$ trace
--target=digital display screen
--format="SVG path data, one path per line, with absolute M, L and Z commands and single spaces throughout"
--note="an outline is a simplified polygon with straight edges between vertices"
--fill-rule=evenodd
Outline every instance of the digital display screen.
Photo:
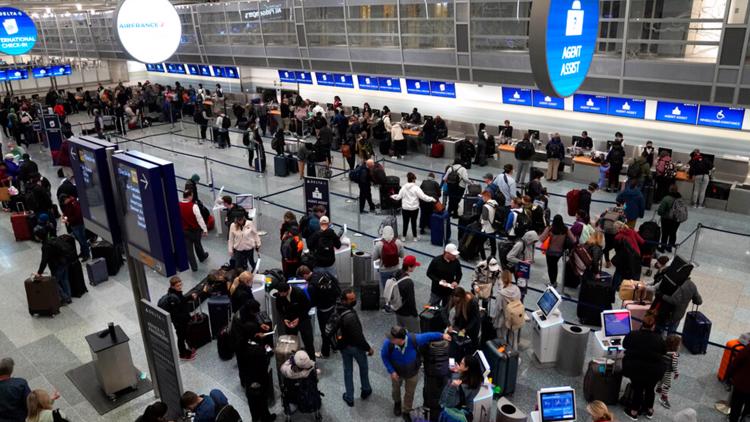
M 116 181 L 119 189 L 124 195 L 124 219 L 128 242 L 132 243 L 144 251 L 151 251 L 141 192 L 141 188 L 137 170 L 133 167 L 124 164 L 120 162 L 116 164 Z
M 358 75 L 358 83 L 359 89 L 368 90 L 376 90 L 376 91 L 380 89 L 377 77 L 368 76 L 364 75 Z
M 147 71 L 154 72 L 158 72 L 162 73 L 164 72 L 164 68 L 162 64 L 160 63 L 156 63 L 154 64 L 146 64 L 146 67 Z
M 296 82 L 298 83 L 307 84 L 311 84 L 313 83 L 312 78 L 312 74 L 309 72 L 301 71 L 297 71 L 295 72 L 296 78 Z
M 315 76 L 317 84 L 321 86 L 333 86 L 335 85 L 334 78 L 333 74 L 331 73 L 315 72 Z
M 61 65 L 57 65 L 55 66 L 51 66 L 47 68 L 47 74 L 50 76 L 54 77 L 67 75 L 71 73 L 70 65 L 60 66 Z
M 166 63 L 166 67 L 167 73 L 178 74 L 186 74 L 185 68 L 183 64 L 177 63 Z
M 0 70 L 0 81 L 6 81 L 7 79 L 7 71 L 5 70 Z
M 200 76 L 200 71 L 197 65 L 193 64 L 189 64 L 187 65 L 188 73 L 191 75 Z
M 608 113 L 609 115 L 632 118 L 644 119 L 645 115 L 646 101 L 642 99 L 638 99 L 614 97 L 609 97 Z
M 225 77 L 225 71 L 223 66 L 212 66 L 213 74 L 214 77 L 218 77 L 222 78 Z
M 400 78 L 380 77 L 378 79 L 378 83 L 380 91 L 389 92 L 395 92 L 400 93 L 401 89 Z
M 281 82 L 294 83 L 296 82 L 296 75 L 294 71 L 282 70 L 278 70 L 278 72 L 279 78 Z
M 50 77 L 49 68 L 45 67 L 34 67 L 36 68 L 32 68 L 32 74 L 34 78 L 39 78 Z
M 522 88 L 506 87 L 502 87 L 502 102 L 505 104 L 528 106 L 532 106 L 532 93 L 531 89 Z
M 198 65 L 198 68 L 201 76 L 203 76 L 210 77 L 211 75 L 210 67 L 207 65 Z
M 656 120 L 663 121 L 686 124 L 696 124 L 698 113 L 698 104 L 665 102 L 660 101 L 657 103 Z
M 71 75 L 72 73 L 72 66 L 69 64 L 63 66 L 64 68 L 64 74 L 67 75 Z
M 28 70 L 26 69 L 8 69 L 6 75 L 7 73 L 7 80 L 11 81 L 20 80 L 24 80 L 28 79 Z
M 629 311 L 620 311 L 616 312 L 610 312 L 602 314 L 605 337 L 614 337 L 625 336 L 631 332 L 631 320 Z
M 430 90 L 432 96 L 448 98 L 456 98 L 455 83 L 444 82 L 440 81 L 430 81 Z
M 88 218 L 102 226 L 105 230 L 109 230 L 109 227 L 106 207 L 103 195 L 103 187 L 100 180 L 97 166 L 95 153 L 90 150 L 82 148 L 77 149 L 83 184 L 82 192 L 88 206 L 89 213 Z
M 406 79 L 407 93 L 409 94 L 426 95 L 430 95 L 430 83 L 426 80 Z
M 598 114 L 607 114 L 608 108 L 607 96 L 602 96 L 582 94 L 574 94 L 573 109 L 575 111 Z
M 564 99 L 562 98 L 546 95 L 542 91 L 538 90 L 533 90 L 533 106 L 536 107 L 553 109 L 564 110 Z
M 239 79 L 239 73 L 237 67 L 231 66 L 226 66 L 224 67 L 225 73 L 225 77 L 228 78 L 235 79 Z
M 543 422 L 551 421 L 574 421 L 576 413 L 574 391 L 570 390 L 568 391 L 561 391 L 545 393 L 540 393 L 540 408 L 541 418 Z
M 542 295 L 538 301 L 537 304 L 540 310 L 547 316 L 552 312 L 559 301 L 557 296 L 554 293 L 554 292 L 548 289 Z
M 354 84 L 352 75 L 344 74 L 334 74 L 334 82 L 336 87 L 345 88 L 354 88 Z
M 745 112 L 745 108 L 739 108 L 701 105 L 699 110 L 698 121 L 698 125 L 741 130 Z

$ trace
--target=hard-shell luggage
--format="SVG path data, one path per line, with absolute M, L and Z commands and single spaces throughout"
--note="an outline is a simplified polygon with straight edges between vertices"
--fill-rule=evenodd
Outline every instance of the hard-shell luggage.
M 380 288 L 379 283 L 371 283 L 369 284 L 362 284 L 360 287 L 360 298 L 361 310 L 378 310 L 380 307 Z
M 446 327 L 444 323 L 443 319 L 440 313 L 440 309 L 433 307 L 427 307 L 419 314 L 420 322 L 420 333 L 435 332 L 443 332 Z
M 587 271 L 581 284 L 579 295 L 579 301 L 577 305 L 577 315 L 581 324 L 586 325 L 601 326 L 601 320 L 600 315 L 602 310 L 611 310 L 611 306 L 614 301 L 614 289 L 611 275 L 605 272 L 601 272 L 593 277 Z
M 573 189 L 566 194 L 566 198 L 567 212 L 568 216 L 575 217 L 579 208 L 580 198 L 580 189 Z
M 483 245 L 484 237 L 481 233 L 481 226 L 479 222 L 472 222 L 465 231 L 463 236 L 459 241 L 458 249 L 460 253 L 460 257 L 465 260 L 471 261 L 479 255 L 479 250 Z
M 472 214 L 470 215 L 463 215 L 459 216 L 458 221 L 458 238 L 461 239 L 464 235 L 468 226 L 472 223 L 479 220 L 480 214 Z
M 654 276 L 654 284 L 659 283 L 659 292 L 665 295 L 671 295 L 689 278 L 694 266 L 682 258 L 678 255 L 675 255 L 670 264 L 665 270 L 661 271 Z
M 256 172 L 265 173 L 266 171 L 266 161 L 265 154 L 260 154 L 254 158 L 253 163 Z
M 274 352 L 276 363 L 276 369 L 279 370 L 282 364 L 286 361 L 295 353 L 300 350 L 299 339 L 297 335 L 280 335 L 278 339 Z M 281 377 L 279 377 L 280 381 Z
M 441 142 L 436 142 L 431 145 L 430 156 L 433 158 L 442 158 L 444 155 L 444 146 Z
M 212 338 L 217 338 L 222 329 L 228 326 L 231 313 L 231 302 L 228 296 L 224 295 L 212 296 L 207 300 L 210 323 Z
M 200 311 L 192 314 L 188 326 L 186 340 L 189 347 L 197 349 L 211 342 L 210 324 L 208 315 Z
M 432 342 L 428 345 L 426 354 L 424 357 L 424 369 L 426 377 L 446 377 L 450 375 L 449 360 L 449 343 L 443 340 L 443 341 Z
M 11 222 L 16 242 L 18 241 L 32 240 L 32 229 L 33 211 L 26 211 L 21 203 L 17 205 L 19 209 L 11 214 Z
M 617 404 L 620 397 L 619 394 L 622 381 L 622 372 L 616 371 L 614 365 L 593 360 L 589 362 L 588 368 L 584 377 L 584 399 L 588 402 L 599 400 L 609 405 Z
M 274 158 L 274 175 L 278 177 L 286 177 L 289 173 L 287 157 L 283 155 L 275 155 Z
M 441 410 L 440 401 L 441 395 L 445 387 L 450 380 L 450 377 L 444 376 L 431 376 L 425 375 L 423 389 L 423 407 L 427 409 L 428 416 L 427 420 L 434 422 L 438 421 Z
M 508 346 L 500 339 L 494 339 L 485 343 L 483 349 L 486 358 L 490 366 L 490 376 L 494 385 L 500 388 L 500 395 L 504 396 L 514 394 L 518 375 L 519 363 L 519 353 L 515 350 Z
M 478 205 L 481 199 L 481 197 L 474 195 L 470 195 L 468 194 L 463 197 L 463 215 L 466 216 L 472 215 L 481 214 L 481 209 Z M 469 186 L 475 186 L 474 184 Z
M 622 308 L 630 311 L 631 315 L 631 330 L 639 330 L 642 324 L 643 319 L 648 311 L 650 310 L 652 305 L 650 301 L 640 300 L 624 300 L 622 306 Z
M 108 274 L 112 276 L 116 275 L 122 265 L 123 261 L 119 251 L 116 247 L 107 241 L 101 240 L 102 241 L 95 242 L 91 244 L 91 254 L 93 259 L 98 258 L 104 258 L 106 262 Z
M 697 305 L 694 309 L 686 314 L 683 328 L 682 341 L 686 348 L 693 354 L 706 354 L 712 325 L 711 321 L 701 312 L 697 311 Z
M 41 276 L 27 279 L 24 283 L 27 298 L 28 310 L 31 315 L 38 314 L 38 315 L 53 316 L 59 313 L 61 302 L 57 280 L 53 277 L 49 276 Z
M 89 282 L 93 287 L 103 282 L 108 280 L 108 272 L 106 260 L 103 258 L 95 258 L 97 259 L 92 259 L 86 263 L 87 273 Z
M 450 241 L 450 234 L 451 230 L 448 210 L 442 213 L 433 213 L 430 218 L 430 239 L 432 245 L 442 246 Z
M 217 337 L 217 348 L 218 354 L 221 360 L 228 360 L 232 359 L 234 355 L 234 351 L 233 340 L 227 325 L 219 333 Z
M 82 266 L 80 262 L 77 260 L 69 264 L 68 271 L 69 282 L 71 290 L 71 296 L 77 298 L 81 297 L 88 292 L 84 278 Z
M 285 155 L 286 161 L 286 166 L 287 168 L 289 173 L 293 174 L 297 174 L 299 172 L 298 159 L 291 155 L 287 155 L 286 157 Z
M 741 351 L 746 347 L 746 346 L 741 343 L 739 339 L 732 339 L 726 343 L 726 348 L 724 351 L 718 372 L 717 373 L 717 377 L 720 381 L 724 382 L 729 381 L 726 376 L 727 371 L 732 361 L 737 355 Z

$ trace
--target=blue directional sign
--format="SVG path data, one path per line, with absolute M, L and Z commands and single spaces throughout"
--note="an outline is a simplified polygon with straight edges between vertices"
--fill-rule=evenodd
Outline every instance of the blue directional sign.
M 64 75 L 72 75 L 72 66 L 69 64 L 67 64 L 63 66 L 64 68 Z
M 56 77 L 68 75 L 72 73 L 72 70 L 70 65 L 66 65 L 62 66 L 58 65 L 54 65 L 56 66 L 52 66 L 48 67 L 48 74 L 52 77 Z
M 380 91 L 389 92 L 394 92 L 401 93 L 401 84 L 399 78 L 383 77 L 378 77 L 378 83 Z
M 312 75 L 310 72 L 300 71 L 296 71 L 295 74 L 297 83 L 306 84 L 311 84 L 313 83 L 312 79 Z
M 362 75 L 358 75 L 357 78 L 359 89 L 368 90 L 372 90 L 376 91 L 380 89 L 378 82 L 378 77 L 372 76 Z
M 146 64 L 146 67 L 147 71 L 152 72 L 158 72 L 162 73 L 164 72 L 164 68 L 162 64 L 160 63 L 156 63 L 154 64 Z
M 646 101 L 642 99 L 638 99 L 615 97 L 609 97 L 608 112 L 609 115 L 632 118 L 643 119 L 645 118 L 645 113 Z
M 292 83 L 296 83 L 296 75 L 294 71 L 284 70 L 278 70 L 279 78 L 280 82 Z
M 203 76 L 210 77 L 211 75 L 210 67 L 207 65 L 198 65 L 199 73 L 200 71 L 200 76 Z
M 122 202 L 123 223 L 130 255 L 145 265 L 166 276 L 170 276 L 187 268 L 187 257 L 183 234 L 173 167 L 172 163 L 134 151 L 113 154 L 112 158 L 113 170 L 118 194 Z
M 193 64 L 188 64 L 187 66 L 187 70 L 189 75 L 200 76 L 200 71 L 197 65 Z
M 24 54 L 31 50 L 34 46 L 37 40 L 37 29 L 32 19 L 24 12 L 15 8 L 9 7 L 0 7 L 0 20 L 2 20 L 2 25 L 0 25 L 0 52 L 12 56 Z
M 74 138 L 70 138 L 70 157 L 83 217 L 87 228 L 111 243 L 117 244 L 121 242 L 120 226 L 117 222 L 117 217 L 108 162 L 108 154 L 116 150 L 116 145 L 91 137 Z
M 354 84 L 352 75 L 344 74 L 339 74 L 337 73 L 333 75 L 336 87 L 345 88 L 354 88 Z
M 698 104 L 685 103 L 665 102 L 660 101 L 657 103 L 656 120 L 663 121 L 686 124 L 696 124 L 698 112 Z
M 448 98 L 456 98 L 455 83 L 439 81 L 430 81 L 430 90 L 432 96 Z
M 542 91 L 551 96 L 566 97 L 570 96 L 581 86 L 588 72 L 595 50 L 599 24 L 599 0 L 534 0 L 531 16 L 530 27 L 529 48 L 532 71 L 537 85 Z
M 180 63 L 166 63 L 166 69 L 167 73 L 176 74 L 186 74 L 186 71 L 184 65 Z
M 701 105 L 699 110 L 698 121 L 698 125 L 741 130 L 745 112 L 745 108 L 739 108 L 716 106 Z
M 575 111 L 599 114 L 607 114 L 608 108 L 607 96 L 602 96 L 583 94 L 574 94 L 573 109 Z
M 8 80 L 7 71 L 5 70 L 0 70 L 0 81 L 4 81 Z
M 7 79 L 8 81 L 24 80 L 28 79 L 28 70 L 26 69 L 9 69 L 6 71 Z
M 49 68 L 47 67 L 34 67 L 36 68 L 32 68 L 32 76 L 35 78 L 41 78 L 50 77 Z
M 502 102 L 505 104 L 528 106 L 532 106 L 532 93 L 531 89 L 523 88 L 506 87 L 502 87 Z
M 425 80 L 410 79 L 406 79 L 407 94 L 430 95 L 430 85 L 429 81 Z
M 316 83 L 321 86 L 333 86 L 335 85 L 333 73 L 317 72 L 313 73 L 315 74 Z
M 214 65 L 213 67 L 212 65 L 213 76 L 215 77 L 224 78 L 225 76 L 225 70 L 223 66 L 218 66 Z
M 533 90 L 533 106 L 536 107 L 553 109 L 564 110 L 564 99 L 562 98 L 550 96 L 538 90 Z
M 240 77 L 237 67 L 233 66 L 225 66 L 224 69 L 224 73 L 226 78 L 235 79 L 239 79 Z

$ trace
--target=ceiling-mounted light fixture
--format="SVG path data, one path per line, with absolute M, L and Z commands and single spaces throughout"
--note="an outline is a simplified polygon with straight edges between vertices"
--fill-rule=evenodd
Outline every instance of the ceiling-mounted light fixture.
M 51 8 L 47 7 L 45 9 L 46 14 L 51 14 L 52 12 L 51 13 Z
M 82 5 L 79 3 L 76 4 L 76 9 L 79 11 L 83 10 L 82 9 Z

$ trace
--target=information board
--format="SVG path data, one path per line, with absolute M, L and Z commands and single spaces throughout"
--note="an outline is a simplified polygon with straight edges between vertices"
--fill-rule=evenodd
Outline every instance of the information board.
M 679 103 L 658 101 L 655 119 L 659 121 L 663 121 L 686 124 L 696 124 L 698 113 L 698 105 L 690 103 Z
M 197 65 L 193 64 L 188 64 L 187 66 L 188 74 L 196 76 L 200 76 L 200 71 Z
M 341 88 L 354 88 L 354 84 L 352 75 L 344 74 L 334 74 L 335 86 Z
M 319 205 L 325 207 L 327 216 L 331 219 L 331 212 L 329 190 L 329 180 L 324 178 L 308 177 L 304 177 L 304 209 L 307 210 Z
M 12 56 L 24 54 L 31 50 L 35 45 L 38 36 L 36 27 L 31 17 L 24 12 L 18 9 L 10 7 L 0 7 L 0 18 L 3 22 L 0 26 L 0 52 Z
M 147 71 L 152 72 L 157 72 L 162 73 L 164 72 L 164 68 L 162 64 L 161 63 L 157 63 L 151 64 L 147 63 L 146 66 Z
M 646 101 L 642 99 L 638 99 L 615 97 L 609 97 L 608 114 L 621 117 L 644 119 L 645 115 Z
M 312 79 L 312 75 L 310 72 L 300 71 L 296 71 L 295 73 L 296 81 L 297 83 L 306 84 L 311 84 L 313 83 Z
M 316 83 L 321 86 L 333 86 L 335 85 L 333 73 L 317 72 L 315 72 L 315 75 Z
M 392 92 L 401 93 L 401 84 L 399 78 L 383 77 L 378 77 L 378 83 L 380 91 L 388 92 Z
M 545 94 L 539 90 L 533 90 L 533 106 L 536 107 L 552 109 L 563 110 L 564 108 L 564 98 L 556 97 Z
M 6 71 L 7 79 L 8 81 L 24 80 L 28 79 L 28 70 L 26 69 L 9 69 Z
M 598 114 L 607 114 L 608 110 L 608 102 L 606 96 L 602 96 L 583 94 L 574 94 L 573 109 L 574 111 Z
M 456 98 L 456 94 L 455 83 L 450 82 L 436 81 L 430 81 L 430 89 L 431 95 L 436 97 L 451 98 Z
M 507 104 L 527 106 L 532 106 L 532 94 L 531 89 L 524 88 L 506 87 L 502 87 L 502 100 L 503 104 Z
M 182 394 L 182 385 L 176 341 L 169 313 L 159 308 L 145 299 L 141 299 L 140 306 L 143 319 L 145 346 L 145 352 L 150 355 L 153 366 L 152 370 L 156 373 L 151 375 L 156 381 L 156 387 L 161 401 L 167 404 L 168 409 L 167 420 L 176 420 L 182 416 L 180 399 Z
M 213 76 L 215 77 L 224 78 L 225 76 L 225 70 L 223 66 L 218 66 L 214 65 L 213 67 L 212 65 Z
M 698 125 L 706 126 L 740 130 L 742 126 L 745 112 L 745 108 L 740 108 L 716 106 L 701 105 L 699 110 L 698 121 Z
M 297 82 L 296 81 L 296 75 L 294 71 L 284 70 L 278 70 L 278 73 L 280 82 L 293 83 Z
M 406 79 L 406 83 L 407 93 L 409 94 L 426 95 L 430 95 L 430 86 L 429 81 L 425 80 L 410 79 Z
M 166 69 L 167 73 L 176 74 L 186 74 L 185 66 L 183 64 L 179 63 L 166 63 Z
M 378 78 L 373 76 L 362 75 L 358 75 L 357 77 L 359 89 L 366 90 L 372 90 L 376 91 L 380 89 L 378 82 Z
M 32 76 L 35 78 L 41 78 L 50 77 L 49 70 L 47 67 L 34 67 L 36 68 L 32 68 Z
M 224 73 L 226 78 L 235 79 L 239 79 L 240 77 L 237 67 L 233 66 L 225 66 L 224 69 Z

